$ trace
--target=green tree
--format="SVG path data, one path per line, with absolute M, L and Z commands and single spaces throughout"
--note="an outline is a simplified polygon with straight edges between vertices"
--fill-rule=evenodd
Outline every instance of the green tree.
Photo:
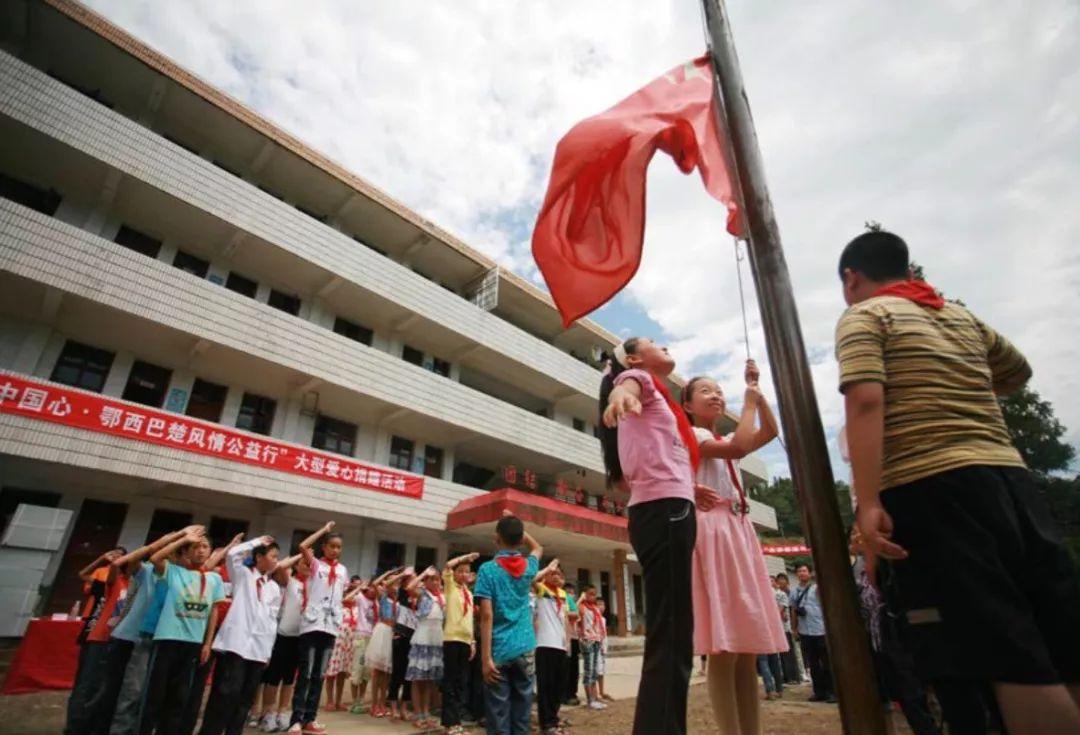
M 1037 392 L 1026 386 L 1019 391 L 999 400 L 1003 414 L 1014 444 L 1020 452 L 1029 468 L 1038 473 L 1048 473 L 1067 470 L 1076 455 L 1074 447 L 1062 440 L 1067 430 L 1055 416 L 1052 405 L 1041 398 Z
M 801 538 L 805 540 L 805 533 L 799 500 L 791 479 L 777 477 L 769 485 L 759 488 L 755 493 L 755 499 L 773 507 L 777 513 L 778 530 L 774 532 L 765 532 L 766 537 Z M 836 482 L 834 490 L 836 494 L 841 517 L 846 528 L 854 522 L 854 515 L 852 511 L 849 486 L 844 482 Z

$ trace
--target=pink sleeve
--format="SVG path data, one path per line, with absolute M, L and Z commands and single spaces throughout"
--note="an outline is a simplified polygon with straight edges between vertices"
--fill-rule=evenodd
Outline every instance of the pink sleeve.
M 614 381 L 614 385 L 617 386 L 628 380 L 632 379 L 639 383 L 641 390 L 641 400 L 643 404 L 652 402 L 657 396 L 657 392 L 651 375 L 642 369 L 633 368 L 626 370 L 618 375 Z

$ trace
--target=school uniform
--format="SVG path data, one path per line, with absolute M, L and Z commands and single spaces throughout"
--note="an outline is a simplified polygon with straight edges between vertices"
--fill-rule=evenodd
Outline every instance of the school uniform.
M 536 649 L 535 658 L 536 663 L 537 705 L 539 724 L 542 731 L 559 727 L 559 712 L 564 694 L 567 663 L 567 634 L 569 605 L 565 590 L 539 584 L 535 610 Z
M 303 582 L 300 630 L 298 641 L 298 669 L 293 701 L 291 724 L 305 725 L 315 721 L 321 695 L 325 673 L 343 617 L 343 604 L 344 590 L 349 577 L 346 567 L 338 562 L 314 558 L 308 578 Z
M 467 586 L 456 584 L 453 570 L 448 569 L 443 572 L 443 581 L 446 603 L 443 649 L 444 678 L 442 683 L 443 703 L 441 723 L 445 729 L 460 725 L 465 714 L 468 695 L 469 664 L 474 640 L 474 606 L 471 593 Z
M 254 547 L 261 544 L 260 538 L 235 546 L 227 553 L 226 560 L 232 585 L 232 603 L 227 618 L 218 631 L 212 648 L 215 652 L 214 679 L 199 735 L 241 735 L 263 672 L 272 653 L 282 599 L 282 588 L 267 574 L 261 574 L 244 563 Z
M 262 678 L 262 683 L 272 687 L 294 685 L 298 661 L 298 643 L 300 631 L 304 584 L 300 579 L 292 576 L 283 590 L 280 614 L 270 659 Z
M 213 606 L 225 598 L 224 584 L 218 573 L 191 569 L 166 561 L 165 573 L 159 576 L 165 583 L 164 599 L 154 635 L 154 642 L 140 728 L 142 734 L 176 735 L 181 732 L 184 709 L 198 665 L 207 625 Z
M 402 588 L 399 592 L 392 646 L 392 666 L 388 692 L 388 702 L 411 702 L 411 682 L 406 679 L 412 639 L 419 623 L 416 611 L 407 593 Z

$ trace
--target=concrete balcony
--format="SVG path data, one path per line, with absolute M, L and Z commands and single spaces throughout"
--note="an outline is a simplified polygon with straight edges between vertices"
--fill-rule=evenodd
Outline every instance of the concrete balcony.
M 592 399 L 597 393 L 600 375 L 596 370 L 404 267 L 363 246 L 342 232 L 316 221 L 292 207 L 118 113 L 100 105 L 6 52 L 0 52 L 0 112 L 121 172 L 226 222 L 246 235 L 262 241 L 325 270 L 327 283 L 335 277 L 393 304 L 438 329 L 454 333 L 465 340 L 513 362 L 516 368 L 537 380 L 557 383 L 566 395 L 577 394 Z
M 220 350 L 213 362 L 233 365 L 234 372 L 267 381 L 270 373 L 281 373 L 280 385 L 324 385 L 330 415 L 358 422 L 383 420 L 391 412 L 416 435 L 441 436 L 447 444 L 470 443 L 496 466 L 516 462 L 551 475 L 578 467 L 602 473 L 599 441 L 578 431 L 493 398 L 478 391 L 240 295 L 7 200 L 0 200 L 0 270 L 70 295 L 83 303 L 72 307 L 72 334 L 84 340 L 98 333 L 105 340 L 132 339 L 136 334 L 143 344 L 133 349 L 149 357 L 171 345 L 179 345 L 193 356 L 207 349 Z

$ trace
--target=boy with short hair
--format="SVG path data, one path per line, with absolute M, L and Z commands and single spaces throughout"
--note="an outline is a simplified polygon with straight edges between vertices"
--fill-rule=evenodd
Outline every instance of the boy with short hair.
M 836 350 L 846 408 L 848 443 L 858 501 L 857 520 L 867 551 L 868 572 L 872 574 L 875 554 L 893 560 L 894 602 L 907 614 L 915 656 L 924 677 L 991 682 L 1010 733 L 1080 732 L 1080 638 L 1080 580 L 1058 532 L 1010 435 L 996 398 L 1023 387 L 1032 371 L 1021 353 L 962 306 L 947 302 L 926 282 L 911 280 L 907 243 L 892 233 L 872 230 L 848 243 L 838 265 L 848 307 L 836 329 Z
M 496 526 L 495 543 L 498 550 L 494 559 L 480 566 L 474 594 L 480 608 L 482 669 L 485 682 L 485 699 L 488 735 L 527 735 L 530 731 L 530 712 L 533 698 L 535 633 L 531 619 L 529 599 L 531 584 L 537 573 L 542 548 L 524 529 L 522 522 L 507 510 Z M 523 555 L 518 548 L 523 544 L 529 548 L 529 555 Z
M 445 616 L 443 649 L 444 669 L 441 723 L 449 735 L 459 735 L 465 732 L 461 723 L 465 717 L 470 663 L 476 652 L 474 629 L 474 601 L 467 583 L 471 573 L 471 565 L 480 555 L 476 553 L 470 553 L 448 561 L 443 571 L 443 581 L 445 597 Z
M 537 644 L 535 656 L 537 685 L 538 717 L 541 735 L 560 735 L 559 712 L 565 689 L 566 668 L 569 645 L 568 598 L 563 586 L 564 579 L 556 561 L 535 576 L 533 587 L 536 600 L 535 621 Z

